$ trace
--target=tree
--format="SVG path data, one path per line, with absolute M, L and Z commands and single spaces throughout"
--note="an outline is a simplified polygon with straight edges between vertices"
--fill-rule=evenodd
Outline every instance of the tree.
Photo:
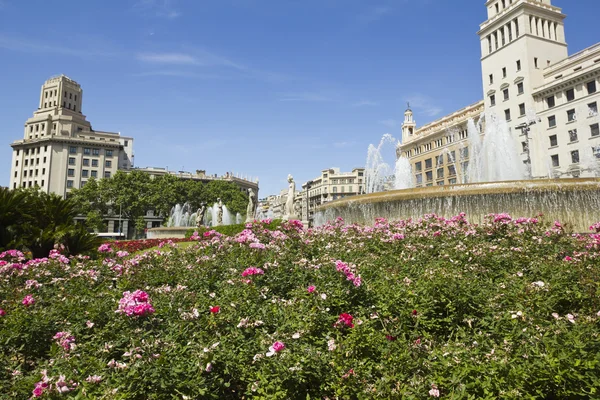
M 205 187 L 205 195 L 204 197 L 209 205 L 212 205 L 220 197 L 223 203 L 233 215 L 239 212 L 240 214 L 245 215 L 248 201 L 248 195 L 244 192 L 242 192 L 238 186 L 232 182 L 217 180 L 208 183 Z
M 7 188 L 0 188 L 0 251 L 12 248 L 18 248 L 21 244 L 21 239 L 19 236 L 19 228 L 25 224 L 29 218 L 29 204 L 25 202 L 26 193 L 19 191 L 12 191 Z

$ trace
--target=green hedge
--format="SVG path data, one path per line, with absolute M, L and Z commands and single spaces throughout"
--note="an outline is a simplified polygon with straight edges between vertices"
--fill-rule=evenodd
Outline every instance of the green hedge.
M 201 236 L 206 232 L 213 230 L 227 236 L 234 236 L 246 229 L 246 223 L 240 224 L 226 225 L 213 227 L 191 228 L 186 231 L 185 236 L 186 238 L 190 238 L 196 231 Z M 261 225 L 266 229 L 272 230 L 276 230 L 280 228 L 282 221 L 281 219 L 276 219 L 268 224 Z

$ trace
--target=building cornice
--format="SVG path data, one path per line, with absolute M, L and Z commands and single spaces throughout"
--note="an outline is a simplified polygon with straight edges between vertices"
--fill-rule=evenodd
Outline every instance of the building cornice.
M 518 12 L 526 9 L 538 15 L 560 19 L 561 21 L 565 19 L 566 15 L 562 13 L 562 9 L 558 7 L 541 3 L 535 0 L 521 0 L 521 2 L 516 3 L 503 10 L 491 18 L 480 24 L 480 30 L 476 33 L 481 36 L 496 27 L 495 25 L 500 21 L 504 19 L 510 20 L 517 16 Z
M 410 140 L 405 143 L 400 144 L 399 148 L 402 148 L 413 145 L 427 138 L 430 138 L 433 134 L 441 132 L 460 124 L 463 123 L 469 119 L 477 117 L 483 113 L 485 109 L 485 105 L 483 100 L 482 100 L 454 112 L 417 129 Z
M 532 95 L 535 98 L 544 97 L 565 89 L 572 87 L 575 84 L 588 81 L 599 76 L 600 76 L 600 62 L 599 64 L 593 65 L 578 71 L 578 73 L 565 76 L 548 83 L 533 90 Z
M 59 142 L 63 144 L 89 145 L 91 147 L 108 147 L 118 149 L 124 147 L 117 141 L 113 142 L 78 138 L 72 137 L 49 136 L 42 138 L 13 141 L 10 146 L 14 148 L 29 147 L 29 146 L 33 147 L 41 145 L 51 144 L 54 142 Z

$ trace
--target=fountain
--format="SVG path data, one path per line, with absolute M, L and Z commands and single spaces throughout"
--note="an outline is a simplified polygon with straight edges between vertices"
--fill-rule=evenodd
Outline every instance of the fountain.
M 188 230 L 197 226 L 197 221 L 198 211 L 194 211 L 189 203 L 176 204 L 171 210 L 165 226 L 164 227 L 148 229 L 147 238 L 183 238 Z M 206 209 L 203 220 L 203 225 L 208 227 L 222 225 L 229 225 L 242 222 L 242 217 L 240 213 L 236 213 L 236 215 L 232 215 L 228 208 L 219 201 L 212 206 Z M 222 213 L 219 217 L 219 209 L 221 207 Z
M 435 160 L 435 172 L 444 165 L 453 165 L 462 184 L 413 188 L 411 166 L 406 158 L 398 157 L 393 175 L 381 152 L 383 146 L 396 141 L 391 135 L 384 135 L 378 146 L 369 145 L 366 169 L 366 195 L 349 197 L 326 203 L 316 209 L 314 225 L 318 226 L 341 217 L 348 223 L 372 224 L 379 217 L 393 220 L 415 218 L 432 213 L 445 217 L 452 217 L 464 211 L 471 223 L 482 223 L 486 214 L 507 212 L 514 217 L 532 217 L 543 213 L 545 220 L 558 220 L 569 225 L 575 232 L 587 232 L 589 225 L 600 220 L 600 178 L 552 179 L 541 179 L 531 180 L 518 152 L 515 141 L 505 121 L 491 114 L 480 117 L 478 121 L 469 120 L 467 124 L 468 145 L 451 151 L 444 149 Z M 599 149 L 580 154 L 581 167 L 600 177 L 600 166 L 593 152 Z M 526 117 L 534 122 L 538 117 L 531 113 Z M 481 126 L 485 118 L 485 135 L 481 136 Z M 553 177 L 552 168 L 549 166 L 549 177 Z M 402 190 L 384 190 L 391 187 Z

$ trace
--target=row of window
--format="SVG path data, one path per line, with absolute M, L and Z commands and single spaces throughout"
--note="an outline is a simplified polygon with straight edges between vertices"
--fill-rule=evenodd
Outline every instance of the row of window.
M 85 169 L 81 171 L 81 176 L 85 178 L 90 177 L 98 178 L 98 171 L 94 170 L 89 170 Z M 75 169 L 68 169 L 67 177 L 74 177 L 75 175 Z M 108 170 L 104 174 L 104 178 L 110 178 L 111 174 Z
M 418 155 L 425 151 L 430 151 L 433 147 L 432 143 L 435 144 L 435 148 L 440 148 L 444 146 L 444 139 L 437 139 L 431 143 L 423 144 L 425 145 L 418 146 L 405 152 L 405 157 L 409 158 L 414 155 Z M 453 143 L 455 140 L 455 133 L 451 133 L 445 136 L 445 144 L 447 145 Z M 468 138 L 468 130 L 462 130 L 458 132 L 458 136 L 459 140 L 463 140 Z
M 523 82 L 519 82 L 516 84 L 517 90 L 517 94 L 520 95 L 524 93 L 524 86 Z M 509 88 L 504 88 L 502 91 L 503 95 L 503 100 L 507 102 L 510 98 Z M 491 94 L 489 97 L 490 102 L 490 106 L 493 107 L 496 105 L 496 98 L 495 94 Z
M 348 183 L 353 184 L 354 182 L 354 178 L 349 178 L 345 179 L 331 179 L 331 184 L 343 184 Z M 359 183 L 361 183 L 361 181 L 359 178 Z
M 447 169 L 450 184 L 456 184 L 456 178 L 453 178 L 457 175 L 455 166 L 450 164 Z M 445 170 L 443 167 L 436 169 L 436 179 L 445 179 Z M 425 172 L 425 182 L 430 182 L 434 180 L 433 171 L 429 171 Z M 415 176 L 415 180 L 417 185 L 421 185 L 423 182 L 423 174 L 418 172 Z M 461 162 L 461 169 L 464 173 L 468 170 L 469 161 Z M 440 185 L 439 181 L 437 185 Z M 443 183 L 440 184 L 443 185 Z
M 27 182 L 22 182 L 22 183 L 21 187 L 25 188 L 27 187 L 32 188 L 30 187 L 38 186 L 38 181 L 31 181 Z M 13 183 L 13 189 L 17 189 L 17 182 Z M 45 184 L 45 180 L 41 180 L 41 186 L 42 188 Z
M 345 185 L 340 187 L 340 192 L 343 193 L 345 193 L 346 189 Z M 332 189 L 332 193 L 336 193 L 338 192 L 338 188 L 334 186 Z M 353 188 L 352 186 L 348 186 L 348 191 L 349 193 L 353 192 Z
M 459 149 L 459 156 L 461 160 L 467 159 L 469 156 L 469 150 L 468 146 L 463 148 Z M 455 154 L 455 150 L 449 151 L 446 155 L 448 165 L 449 164 L 454 164 L 456 159 Z M 436 163 L 436 168 L 444 164 L 444 154 L 435 157 Z M 425 165 L 425 169 L 433 169 L 433 158 L 428 159 L 424 160 Z M 416 172 L 422 171 L 423 163 L 420 161 L 414 164 Z
M 24 166 L 29 166 L 29 165 L 33 166 L 34 164 L 34 159 L 25 159 L 24 162 Z M 40 161 L 39 157 L 35 159 L 35 165 L 39 165 Z M 46 163 L 48 158 L 44 157 L 42 163 Z M 18 167 L 19 165 L 19 160 L 16 160 L 16 162 L 15 166 Z
M 598 115 L 598 106 L 596 101 L 591 103 L 587 104 L 588 112 L 588 116 L 590 117 Z M 570 122 L 576 121 L 577 117 L 576 111 L 575 109 L 567 110 L 567 121 Z M 556 117 L 557 116 L 553 115 L 548 117 L 548 128 L 554 128 L 557 124 Z
M 571 162 L 573 164 L 578 164 L 580 161 L 580 157 L 579 150 L 574 150 L 570 152 Z M 557 154 L 551 155 L 551 163 L 553 167 L 560 167 L 560 161 L 558 153 Z M 600 160 L 600 146 L 596 147 L 592 147 L 592 152 L 593 156 L 599 160 Z
M 32 169 L 28 170 L 23 170 L 23 178 L 26 178 L 28 175 L 28 171 L 29 173 L 29 177 L 33 177 L 33 176 L 37 177 L 38 175 L 39 170 L 37 169 L 34 170 Z M 44 168 L 42 168 L 42 175 L 45 175 L 46 171 L 46 169 Z M 18 171 L 15 171 L 14 174 L 14 178 L 17 178 L 18 174 Z M 34 172 L 35 170 L 35 174 L 34 176 Z
M 74 157 L 69 157 L 68 164 L 71 165 L 76 165 L 76 158 Z M 98 167 L 99 163 L 100 162 L 96 159 L 92 159 L 91 162 L 91 166 L 94 167 Z M 90 159 L 84 157 L 83 162 L 83 166 L 89 166 L 90 164 Z M 105 160 L 105 167 L 110 168 L 112 167 L 112 161 L 110 160 Z
M 593 94 L 597 92 L 597 88 L 596 81 L 595 80 L 587 82 L 585 85 L 587 90 L 587 95 Z M 575 100 L 575 90 L 576 89 L 572 88 L 565 91 L 565 95 L 567 102 Z M 556 101 L 555 94 L 546 98 L 546 104 L 548 108 L 552 108 L 556 106 Z
M 597 122 L 596 124 L 590 125 L 590 132 L 591 138 L 600 137 L 600 126 Z M 569 143 L 573 143 L 578 141 L 578 129 L 568 130 L 569 138 Z M 558 138 L 556 134 L 549 136 L 550 147 L 558 147 Z
M 83 153 L 84 155 L 88 155 L 99 156 L 100 154 L 100 149 L 96 148 L 83 148 Z M 70 146 L 69 151 L 70 154 L 77 154 L 78 148 L 79 147 L 74 146 Z M 112 157 L 113 155 L 113 150 L 105 150 L 104 153 L 106 157 Z

